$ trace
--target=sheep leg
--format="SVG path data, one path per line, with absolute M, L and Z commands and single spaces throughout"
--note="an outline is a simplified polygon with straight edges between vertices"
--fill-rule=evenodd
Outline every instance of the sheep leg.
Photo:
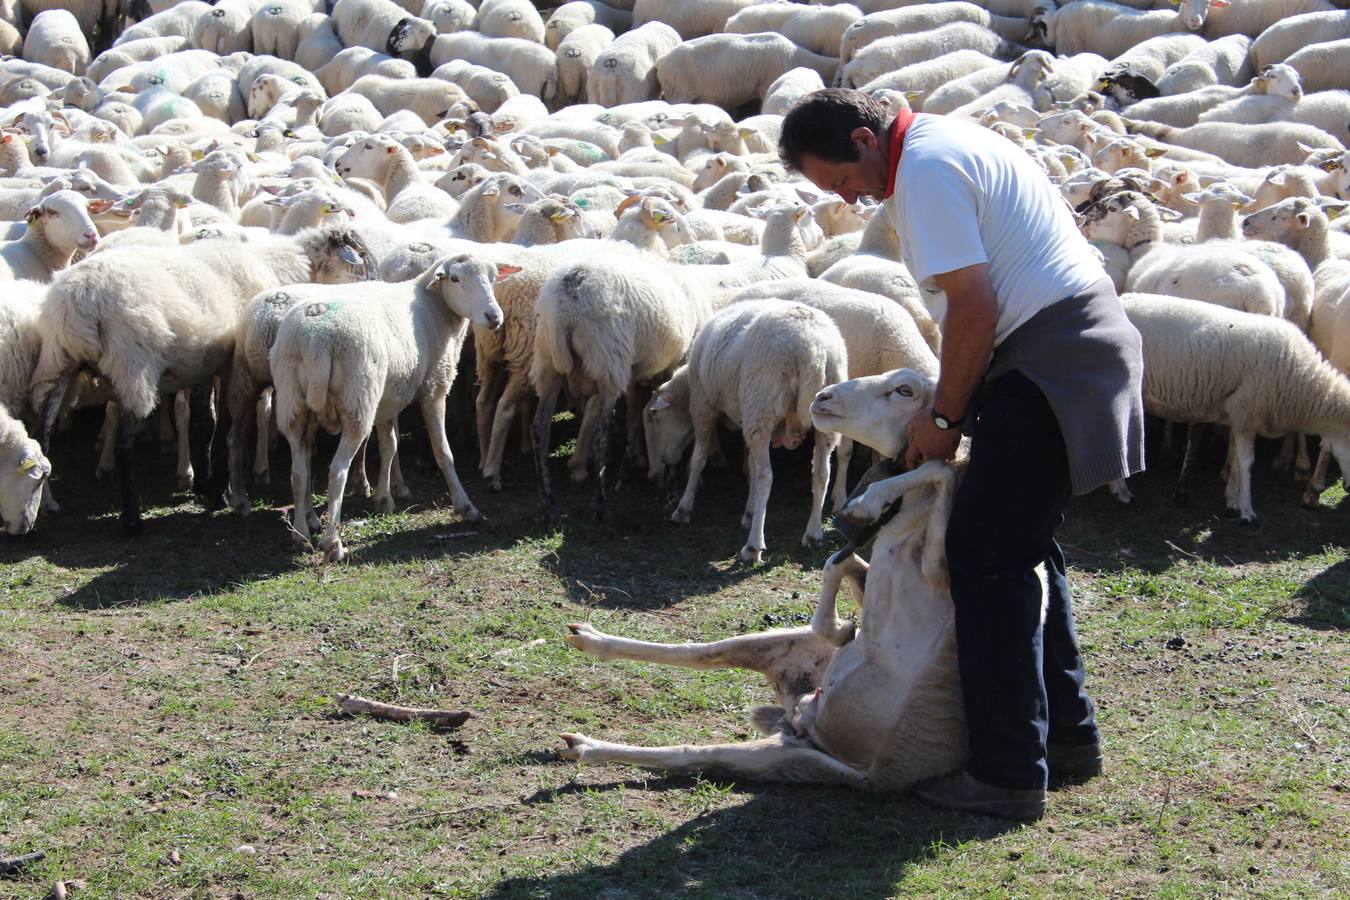
M 188 442 L 191 458 L 188 476 L 194 493 L 204 497 L 209 492 L 208 482 L 210 467 L 209 457 L 212 435 L 215 428 L 215 417 L 212 413 L 211 404 L 212 383 L 208 382 L 190 390 L 191 412 L 187 422 L 191 438 Z M 181 486 L 183 475 L 183 447 L 180 441 L 180 461 L 179 475 Z M 175 413 L 183 399 L 181 391 L 175 398 Z M 176 415 L 176 419 L 181 423 L 183 419 Z
M 483 516 L 471 502 L 458 478 L 445 428 L 445 394 L 424 396 L 421 401 L 421 410 L 434 455 L 449 489 L 453 506 L 466 521 L 475 522 L 482 521 Z
M 822 583 L 810 627 L 814 633 L 837 647 L 851 641 L 855 634 L 855 625 L 851 622 L 840 622 L 837 615 L 837 594 L 842 583 L 847 582 L 852 596 L 860 612 L 863 607 L 865 591 L 865 581 L 869 566 L 867 562 L 852 552 L 844 559 L 836 561 L 836 556 L 831 556 L 824 567 L 822 574 Z
M 229 387 L 230 377 L 228 372 L 220 377 L 218 397 L 221 401 L 217 404 L 212 437 L 210 444 L 209 469 L 206 481 L 207 486 L 206 507 L 208 511 L 214 511 L 225 505 L 228 482 L 228 434 L 232 421 L 228 407 L 224 401 Z
M 501 367 L 495 365 L 487 366 L 480 365 L 479 376 L 479 389 L 475 397 L 476 431 L 480 456 L 480 468 L 486 476 L 491 457 L 490 448 L 498 419 L 494 418 L 493 407 L 495 399 L 502 395 L 504 378 Z M 496 402 L 496 416 L 501 417 L 501 401 Z
M 589 457 L 589 473 L 594 480 L 593 511 L 596 522 L 604 522 L 608 513 L 605 482 L 609 451 L 610 433 L 614 407 L 618 398 L 607 390 L 603 389 L 598 393 L 599 403 L 595 426 L 592 452 Z
M 226 439 L 229 471 L 228 500 L 230 507 L 240 515 L 246 516 L 250 512 L 244 475 L 245 464 L 244 449 L 257 438 L 257 443 L 261 453 L 266 453 L 266 439 L 263 434 L 253 435 L 249 431 L 255 428 L 264 434 L 267 428 L 267 420 L 258 416 L 247 415 L 250 400 L 255 400 L 254 407 L 258 411 L 262 402 L 243 382 L 246 376 L 236 372 L 227 400 L 232 416 L 231 426 Z M 265 472 L 267 463 L 264 455 L 261 464 Z M 254 472 L 258 471 L 259 462 L 255 457 Z
M 594 438 L 596 434 L 596 421 L 601 411 L 600 399 L 596 394 L 586 399 L 573 453 L 570 457 L 568 463 L 571 481 L 582 484 L 589 476 L 589 467 L 593 454 Z
M 694 446 L 691 454 L 685 490 L 675 510 L 671 516 L 671 521 L 684 524 L 690 521 L 697 491 L 703 470 L 708 462 L 710 449 L 716 434 L 716 422 L 708 423 L 697 419 L 694 424 L 695 430 Z
M 1333 453 L 1329 440 L 1324 438 L 1318 457 L 1301 502 L 1306 508 L 1318 508 L 1320 496 L 1327 486 L 1329 468 Z M 1350 477 L 1343 466 L 1342 476 L 1350 483 Z
M 134 475 L 134 458 L 135 436 L 139 420 L 124 409 L 118 424 L 116 439 L 116 462 L 121 488 L 122 502 L 121 523 L 125 533 L 135 535 L 142 533 L 143 527 Z
M 1234 429 L 1231 434 L 1232 448 L 1228 503 L 1229 510 L 1235 512 L 1243 523 L 1251 525 L 1256 524 L 1257 518 L 1252 507 L 1251 492 L 1251 469 L 1255 456 L 1255 435 L 1251 432 L 1240 432 Z
M 801 541 L 802 546 L 819 546 L 824 540 L 822 520 L 824 500 L 830 477 L 830 458 L 838 437 L 832 433 L 827 433 L 817 430 L 815 437 L 812 470 L 812 505 L 806 528 Z
M 390 461 L 391 470 L 390 474 L 392 495 L 397 500 L 405 501 L 412 499 L 412 492 L 406 483 L 402 474 L 396 450 Z M 397 421 L 394 426 L 397 435 Z
M 532 443 L 530 437 L 529 425 L 532 419 L 530 395 L 528 391 L 522 400 L 518 411 L 520 430 L 520 453 L 529 454 L 532 448 Z
M 533 450 L 541 511 L 550 519 L 556 518 L 556 509 L 548 467 L 548 453 L 552 420 L 563 381 L 558 373 L 547 373 L 536 387 L 539 394 L 539 401 L 531 427 Z
M 369 497 L 372 493 L 372 489 L 366 473 L 366 453 L 369 437 L 367 436 L 361 443 L 356 453 L 349 475 L 351 493 L 356 496 Z
M 339 532 L 346 484 L 353 461 L 370 431 L 366 428 L 355 427 L 350 423 L 346 423 L 337 450 L 331 463 L 328 488 L 328 521 L 318 548 L 324 551 L 327 561 L 336 563 L 344 561 L 348 554 L 341 541 Z
M 504 450 L 510 427 L 516 415 L 517 405 L 527 398 L 529 390 L 528 383 L 523 374 L 518 375 L 513 373 L 508 378 L 501 392 L 483 454 L 482 473 L 493 491 L 502 491 L 501 467 Z
M 750 495 L 752 499 L 753 509 L 748 538 L 738 555 L 743 562 L 758 564 L 766 547 L 764 531 L 767 504 L 773 479 L 770 461 L 770 438 L 768 433 L 747 434 L 747 456 L 751 474 Z
M 114 459 L 117 433 L 120 417 L 120 405 L 114 402 L 107 402 L 105 406 L 105 415 L 100 434 L 101 447 L 100 455 L 95 474 L 96 478 L 101 479 L 114 471 L 115 467 Z
M 165 454 L 176 451 L 177 429 L 173 420 L 173 409 L 167 404 L 161 402 L 158 409 L 157 418 L 157 427 L 158 431 L 157 438 L 160 444 L 160 451 Z M 115 431 L 115 426 L 107 436 L 111 439 Z
M 310 476 L 309 471 L 312 446 L 312 438 L 307 423 L 303 421 L 287 423 L 283 431 L 291 450 L 291 482 L 293 498 L 292 526 L 297 547 L 310 548 L 311 525 L 307 514 L 310 502 Z
M 196 471 L 204 473 L 205 447 L 199 447 L 198 464 L 194 467 L 191 435 L 195 425 L 200 439 L 202 425 L 210 426 L 215 420 L 210 414 L 209 403 L 210 389 L 208 385 L 206 407 L 202 409 L 198 396 L 201 388 L 190 391 L 179 391 L 174 396 L 173 412 L 177 443 L 177 466 L 176 470 L 179 488 L 185 490 L 191 488 L 196 489 Z M 192 416 L 191 405 L 199 406 L 198 416 Z
M 264 485 L 270 483 L 270 421 L 273 414 L 273 388 L 267 387 L 255 403 L 254 415 L 251 420 L 254 424 L 256 445 L 252 472 L 254 483 Z M 246 414 L 232 412 L 232 418 L 236 416 L 243 419 L 250 419 Z
M 778 735 L 753 741 L 717 745 L 656 747 L 645 748 L 599 741 L 579 734 L 565 733 L 561 737 L 567 746 L 558 752 L 562 758 L 590 764 L 606 763 L 625 764 L 682 773 L 714 771 L 749 780 L 831 784 L 866 787 L 866 776 L 813 747 L 805 740 Z
M 391 491 L 391 474 L 397 451 L 397 435 L 396 418 L 384 423 L 376 423 L 375 432 L 379 442 L 380 457 L 379 462 L 378 487 L 375 493 L 375 506 L 381 512 L 387 514 L 395 512 L 395 504 Z
M 1172 496 L 1172 501 L 1177 504 L 1184 505 L 1190 502 L 1190 481 L 1209 426 L 1205 423 L 1189 423 L 1186 429 L 1186 444 L 1181 469 Z
M 847 501 L 848 490 L 847 489 L 848 473 L 854 446 L 853 439 L 842 436 L 835 450 L 837 469 L 831 495 L 831 512 L 837 512 L 842 509 Z
M 647 466 L 643 443 L 643 434 L 642 417 L 644 408 L 652 393 L 650 389 L 635 383 L 630 384 L 626 392 L 626 442 L 624 460 L 625 467 L 632 467 L 639 472 Z

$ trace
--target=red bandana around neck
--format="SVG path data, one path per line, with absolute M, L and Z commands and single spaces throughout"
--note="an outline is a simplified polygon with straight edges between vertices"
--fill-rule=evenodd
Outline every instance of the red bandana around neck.
M 898 114 L 889 129 L 889 147 L 888 160 L 891 165 L 891 170 L 882 200 L 889 199 L 895 191 L 897 174 L 904 138 L 916 115 L 912 110 L 905 109 Z

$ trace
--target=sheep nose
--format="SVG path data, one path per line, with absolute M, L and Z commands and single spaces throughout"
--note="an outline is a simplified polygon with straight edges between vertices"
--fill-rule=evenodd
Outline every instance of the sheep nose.
M 832 398 L 832 394 L 828 391 L 820 391 L 815 397 L 815 402 L 827 402 Z
M 485 318 L 489 329 L 495 329 L 501 324 L 502 316 L 500 313 L 494 311 L 490 311 L 485 314 Z

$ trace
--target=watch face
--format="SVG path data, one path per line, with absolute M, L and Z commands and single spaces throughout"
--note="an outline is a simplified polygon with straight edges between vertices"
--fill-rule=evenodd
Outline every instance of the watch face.
M 945 430 L 950 429 L 951 426 L 949 421 L 943 416 L 935 414 L 933 417 L 936 425 L 941 429 Z

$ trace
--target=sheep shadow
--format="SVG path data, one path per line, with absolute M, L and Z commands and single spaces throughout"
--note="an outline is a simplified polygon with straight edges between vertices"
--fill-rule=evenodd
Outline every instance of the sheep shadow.
M 718 793 L 744 802 L 695 815 L 682 824 L 622 853 L 614 862 L 555 875 L 507 879 L 485 895 L 491 898 L 633 896 L 748 896 L 882 898 L 895 896 L 895 886 L 912 866 L 936 858 L 951 847 L 975 840 L 989 840 L 1022 826 L 983 817 L 935 811 L 903 797 L 816 786 L 753 784 L 717 785 Z M 681 776 L 654 776 L 649 780 L 628 779 L 599 784 L 571 784 L 526 798 L 525 804 L 547 804 L 571 793 L 641 792 L 687 790 L 696 783 Z
M 1350 630 L 1350 561 L 1342 561 L 1324 570 L 1316 576 L 1304 583 L 1294 595 L 1296 599 L 1304 602 L 1299 611 L 1285 617 L 1286 621 L 1315 630 Z

